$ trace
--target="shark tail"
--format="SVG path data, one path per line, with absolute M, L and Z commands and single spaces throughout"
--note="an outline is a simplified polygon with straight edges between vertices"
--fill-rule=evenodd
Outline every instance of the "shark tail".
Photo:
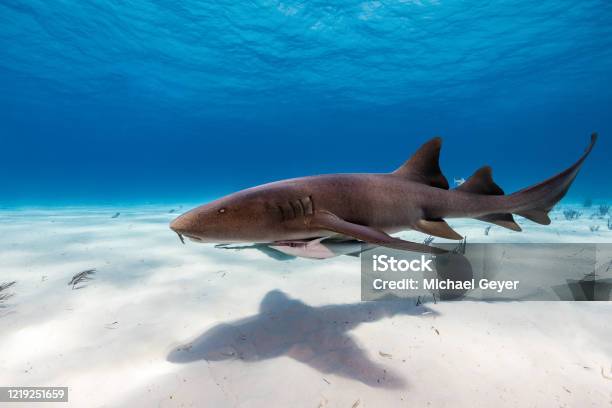
M 598 137 L 597 133 L 592 133 L 590 144 L 580 158 L 570 167 L 558 174 L 544 181 L 537 184 L 521 190 L 508 196 L 508 205 L 513 213 L 521 216 L 539 224 L 546 225 L 551 224 L 548 214 L 555 204 L 561 200 L 566 194 L 577 175 L 584 162 L 592 150 L 596 142 Z
M 595 145 L 597 138 L 597 133 L 592 133 L 590 144 L 578 161 L 562 172 L 544 181 L 504 197 L 503 208 L 499 213 L 491 213 L 475 218 L 483 221 L 493 223 L 512 230 L 521 231 L 520 227 L 514 220 L 512 214 L 516 214 L 539 224 L 546 225 L 551 223 L 548 213 L 566 194 L 585 160 Z M 467 181 L 457 188 L 457 190 L 478 194 L 493 195 L 504 195 L 503 190 L 493 181 L 490 167 L 483 167 L 475 172 Z

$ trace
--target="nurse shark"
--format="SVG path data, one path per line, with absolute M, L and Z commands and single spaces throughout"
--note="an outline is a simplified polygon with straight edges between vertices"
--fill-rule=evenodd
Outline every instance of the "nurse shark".
M 597 134 L 593 132 L 588 148 L 573 165 L 547 180 L 508 195 L 493 181 L 491 168 L 487 165 L 479 169 L 463 183 L 454 189 L 449 189 L 449 183 L 438 166 L 442 141 L 438 136 L 422 145 L 411 158 L 393 172 L 384 174 L 332 174 L 289 179 L 261 185 L 234 193 L 188 211 L 171 222 L 170 228 L 178 234 L 199 242 L 228 243 L 248 242 L 269 244 L 273 248 L 293 255 L 320 258 L 334 256 L 334 251 L 324 246 L 326 238 L 338 242 L 344 239 L 404 250 L 428 253 L 442 253 L 446 251 L 429 245 L 404 240 L 389 235 L 404 230 L 416 230 L 432 236 L 458 240 L 464 238 L 446 223 L 445 218 L 473 218 L 516 231 L 522 231 L 514 219 L 513 213 L 539 224 L 547 225 L 551 223 L 548 213 L 558 201 L 564 197 L 596 142 Z

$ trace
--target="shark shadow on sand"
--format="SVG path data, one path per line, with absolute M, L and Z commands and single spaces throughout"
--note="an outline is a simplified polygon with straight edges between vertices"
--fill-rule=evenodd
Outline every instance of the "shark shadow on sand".
M 201 360 L 211 361 L 238 360 L 251 363 L 283 356 L 288 356 L 325 374 L 333 374 L 358 381 L 373 387 L 390 388 L 402 388 L 406 386 L 405 380 L 386 367 L 371 360 L 367 351 L 361 348 L 349 332 L 361 324 L 397 315 L 430 315 L 436 313 L 423 306 L 415 306 L 415 302 L 397 301 L 369 302 L 312 307 L 276 289 L 267 293 L 261 302 L 258 314 L 232 322 L 219 324 L 209 329 L 193 341 L 173 349 L 166 358 L 172 363 L 185 363 Z

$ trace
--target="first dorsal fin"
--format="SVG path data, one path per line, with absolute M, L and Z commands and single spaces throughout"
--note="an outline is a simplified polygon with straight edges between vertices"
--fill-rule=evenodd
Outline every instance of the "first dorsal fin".
M 439 166 L 439 157 L 442 139 L 437 137 L 432 139 L 420 147 L 409 160 L 404 163 L 403 165 L 393 172 L 393 174 L 401 176 L 413 181 L 426 184 L 436 188 L 449 189 L 449 185 L 447 180 L 442 173 Z
M 476 171 L 468 180 L 456 188 L 456 190 L 477 194 L 488 195 L 504 195 L 504 191 L 493 181 L 491 167 L 485 166 Z

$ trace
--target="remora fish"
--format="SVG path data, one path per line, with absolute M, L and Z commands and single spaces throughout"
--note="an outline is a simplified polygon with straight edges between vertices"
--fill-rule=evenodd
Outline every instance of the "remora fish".
M 490 166 L 479 168 L 465 183 L 450 191 L 448 182 L 441 172 L 438 162 L 442 139 L 435 138 L 426 143 L 406 162 L 394 172 L 386 174 L 333 174 L 283 180 L 243 190 L 188 211 L 171 222 L 170 228 L 179 234 L 201 242 L 229 243 L 242 242 L 265 243 L 312 240 L 339 235 L 382 246 L 420 252 L 442 252 L 434 247 L 399 239 L 388 234 L 411 229 L 433 236 L 451 239 L 463 238 L 445 222 L 443 218 L 474 218 L 517 231 L 522 231 L 511 214 L 517 214 L 539 224 L 548 225 L 551 221 L 547 214 L 566 193 L 596 141 L 598 135 L 594 133 L 589 146 L 577 162 L 562 172 L 540 183 L 508 195 L 493 181 Z

